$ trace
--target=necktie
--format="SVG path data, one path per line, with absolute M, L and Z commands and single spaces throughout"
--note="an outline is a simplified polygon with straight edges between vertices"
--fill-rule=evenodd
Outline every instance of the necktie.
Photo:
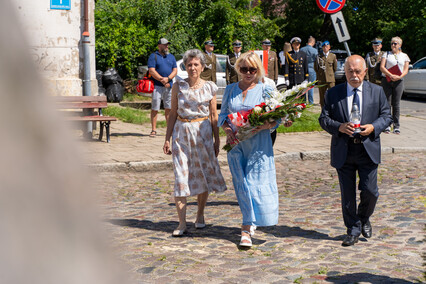
M 359 107 L 357 108 L 360 109 L 360 102 L 359 97 L 357 91 L 358 93 L 358 89 L 356 88 L 354 88 L 353 91 L 354 92 L 353 99 L 353 104 L 355 104 Z

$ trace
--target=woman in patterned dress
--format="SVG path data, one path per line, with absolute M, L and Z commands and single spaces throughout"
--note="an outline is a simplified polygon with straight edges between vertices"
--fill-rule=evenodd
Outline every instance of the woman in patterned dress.
M 200 229 L 205 228 L 204 211 L 209 192 L 221 192 L 226 190 L 226 185 L 220 170 L 217 158 L 220 144 L 219 135 L 217 124 L 218 118 L 216 100 L 217 87 L 214 82 L 201 80 L 200 75 L 205 66 L 205 58 L 201 51 L 194 49 L 185 52 L 183 62 L 188 73 L 188 79 L 176 78 L 176 82 L 172 88 L 172 105 L 168 120 L 166 137 L 163 149 L 165 154 L 172 154 L 175 177 L 174 193 L 179 222 L 177 229 L 173 232 L 172 236 L 182 236 L 187 231 L 186 218 L 187 196 L 197 195 L 198 207 L 195 223 L 195 228 Z M 172 145 L 170 146 L 170 137 L 172 137 Z
M 251 236 L 257 226 L 269 226 L 276 225 L 278 221 L 278 193 L 276 179 L 275 165 L 270 130 L 278 127 L 279 121 L 273 121 L 257 127 L 257 134 L 247 140 L 241 141 L 228 152 L 228 162 L 232 176 L 235 191 L 242 214 L 241 239 L 239 246 L 252 247 Z M 262 83 L 264 72 L 259 56 L 252 52 L 248 52 L 241 55 L 236 64 L 236 68 L 242 78 L 240 82 L 228 85 L 225 90 L 218 122 L 218 126 L 221 126 L 227 135 L 227 143 L 231 143 L 236 139 L 235 134 L 236 130 L 228 118 L 228 114 L 249 110 L 262 103 L 272 90 L 270 86 Z M 290 126 L 291 122 L 285 125 Z

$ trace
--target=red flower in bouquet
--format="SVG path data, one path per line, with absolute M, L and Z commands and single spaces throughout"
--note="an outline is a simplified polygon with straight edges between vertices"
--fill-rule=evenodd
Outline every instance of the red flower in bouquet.
M 237 128 L 236 134 L 237 140 L 227 144 L 222 148 L 229 152 L 239 141 L 243 141 L 252 137 L 257 133 L 255 129 L 258 126 L 262 125 L 267 121 L 271 122 L 278 119 L 283 119 L 284 122 L 293 121 L 301 116 L 302 112 L 306 109 L 306 104 L 299 101 L 302 95 L 315 86 L 316 81 L 313 82 L 301 84 L 283 92 L 275 91 L 271 92 L 266 100 L 252 109 L 248 111 L 239 112 L 228 115 L 229 122 Z

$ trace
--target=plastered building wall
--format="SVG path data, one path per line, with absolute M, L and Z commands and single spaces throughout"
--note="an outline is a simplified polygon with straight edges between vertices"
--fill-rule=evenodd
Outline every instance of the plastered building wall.
M 84 28 L 84 4 L 83 0 L 70 0 L 71 6 L 71 10 L 62 10 L 50 9 L 50 0 L 13 0 L 21 25 L 27 34 L 27 40 L 29 44 L 29 50 L 39 70 L 46 80 L 46 86 L 49 92 L 53 95 L 63 96 L 74 95 L 83 95 L 82 85 L 83 73 L 83 62 L 82 35 Z M 94 17 L 94 0 L 88 0 L 89 4 L 90 60 L 92 95 L 97 95 L 97 88 L 95 58 L 95 40 Z

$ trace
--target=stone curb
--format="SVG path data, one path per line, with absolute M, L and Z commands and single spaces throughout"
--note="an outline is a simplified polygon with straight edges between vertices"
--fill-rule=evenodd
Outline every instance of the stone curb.
M 99 171 L 114 171 L 123 170 L 146 171 L 169 170 L 173 170 L 173 165 L 171 159 L 166 161 L 133 162 L 102 163 L 100 164 L 88 164 L 89 167 Z M 292 152 L 276 155 L 275 158 L 276 161 L 283 161 L 306 160 L 322 160 L 329 159 L 330 155 L 330 151 L 308 151 L 306 152 Z M 426 152 L 426 147 L 382 147 L 382 154 L 403 153 L 411 153 Z M 222 166 L 227 166 L 227 159 L 220 158 L 218 163 Z

